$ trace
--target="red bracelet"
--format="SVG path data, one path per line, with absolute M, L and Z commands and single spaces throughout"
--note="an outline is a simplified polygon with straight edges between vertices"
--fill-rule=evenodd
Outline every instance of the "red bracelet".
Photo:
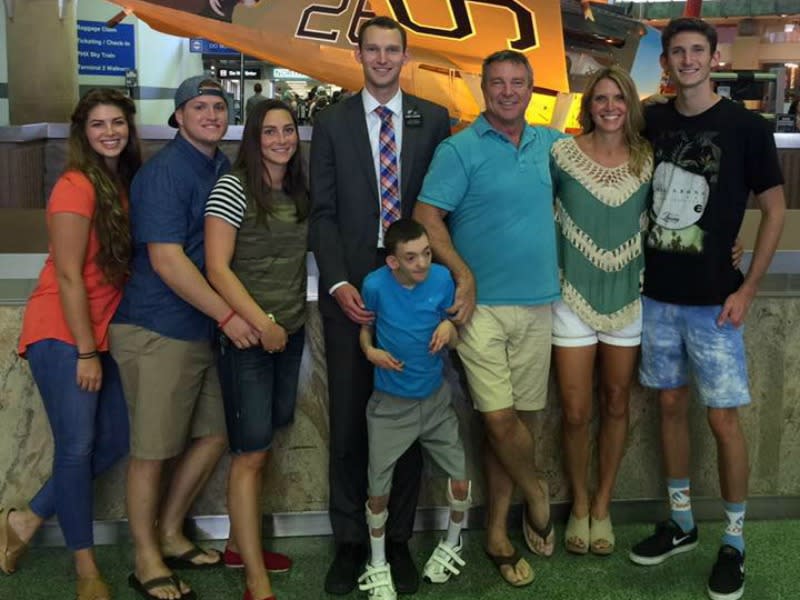
M 224 328 L 224 327 L 236 314 L 235 310 L 231 310 L 229 314 L 224 318 L 220 321 L 218 322 L 218 326 L 220 329 Z

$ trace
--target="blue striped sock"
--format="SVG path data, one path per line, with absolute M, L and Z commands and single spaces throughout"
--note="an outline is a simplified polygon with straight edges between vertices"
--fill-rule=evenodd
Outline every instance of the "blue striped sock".
M 734 503 L 724 501 L 724 505 L 727 521 L 727 525 L 722 540 L 722 545 L 729 545 L 735 548 L 744 554 L 745 546 L 743 535 L 743 527 L 745 518 L 746 502 Z
M 695 526 L 691 508 L 690 491 L 690 481 L 687 477 L 686 479 L 668 479 L 667 482 L 671 513 L 670 514 L 671 519 L 686 533 L 690 532 Z

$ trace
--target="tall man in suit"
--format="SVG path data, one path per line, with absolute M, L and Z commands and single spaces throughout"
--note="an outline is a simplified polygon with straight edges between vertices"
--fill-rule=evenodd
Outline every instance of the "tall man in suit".
M 384 264 L 383 232 L 398 216 L 409 217 L 436 146 L 449 135 L 449 118 L 445 108 L 400 91 L 400 72 L 408 57 L 405 32 L 395 20 L 378 16 L 361 25 L 355 58 L 363 67 L 365 85 L 361 92 L 321 112 L 315 122 L 310 159 L 311 198 L 310 241 L 320 271 L 319 306 L 323 321 L 328 377 L 330 425 L 329 509 L 337 553 L 326 577 L 325 588 L 328 593 L 347 594 L 354 588 L 367 555 L 368 533 L 365 521 L 368 452 L 365 407 L 373 389 L 373 369 L 359 348 L 360 325 L 372 322 L 373 314 L 365 309 L 359 290 L 366 273 Z M 413 593 L 418 588 L 418 574 L 406 546 L 411 535 L 420 483 L 421 451 L 417 443 L 398 462 L 394 474 L 387 530 L 387 552 L 399 593 Z

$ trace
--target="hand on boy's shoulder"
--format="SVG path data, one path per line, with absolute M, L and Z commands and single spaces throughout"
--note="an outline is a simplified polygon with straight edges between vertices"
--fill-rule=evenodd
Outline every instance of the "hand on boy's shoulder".
M 355 286 L 349 283 L 344 283 L 333 292 L 333 296 L 339 305 L 343 313 L 353 322 L 360 325 L 373 323 L 374 313 L 366 309 L 364 302 L 361 295 Z
M 453 322 L 449 319 L 445 319 L 437 326 L 432 335 L 429 345 L 429 349 L 432 354 L 439 352 L 446 346 L 454 347 L 458 340 L 458 336 L 456 328 Z

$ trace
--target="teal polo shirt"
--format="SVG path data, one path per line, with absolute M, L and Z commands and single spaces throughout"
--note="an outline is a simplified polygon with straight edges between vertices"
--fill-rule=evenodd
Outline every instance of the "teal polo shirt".
M 518 148 L 481 115 L 470 127 L 447 139 L 439 145 L 424 181 L 419 200 L 448 212 L 447 223 L 455 249 L 470 268 L 476 280 L 478 305 L 538 305 L 550 303 L 560 297 L 555 236 L 552 186 L 549 168 L 549 155 L 552 143 L 565 135 L 553 129 L 526 125 Z

